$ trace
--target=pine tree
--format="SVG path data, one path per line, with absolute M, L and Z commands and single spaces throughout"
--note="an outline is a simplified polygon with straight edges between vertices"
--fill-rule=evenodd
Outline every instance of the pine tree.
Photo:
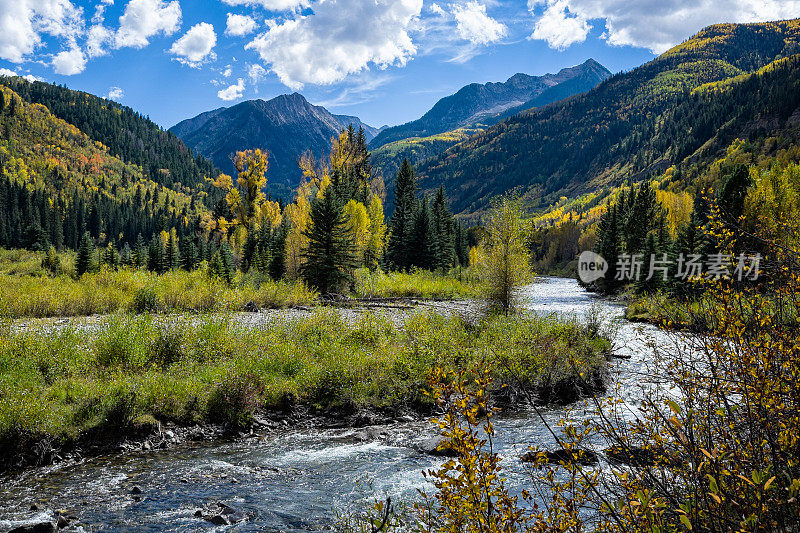
M 198 250 L 194 243 L 190 240 L 181 247 L 181 259 L 180 263 L 182 268 L 187 271 L 193 271 L 197 266 L 199 262 L 198 257 Z
M 165 259 L 165 270 L 172 270 L 180 267 L 180 256 L 178 244 L 174 234 L 171 232 L 166 245 L 164 261 Z
M 133 266 L 138 269 L 142 269 L 148 265 L 148 259 L 147 255 L 148 251 L 144 240 L 141 234 L 139 234 L 134 248 L 133 259 Z
M 390 236 L 387 248 L 386 258 L 389 264 L 398 269 L 406 269 L 411 266 L 410 260 L 412 235 L 417 208 L 416 191 L 416 179 L 415 172 L 408 160 L 404 159 L 396 176 L 395 185 L 394 211 L 390 223 Z
M 303 234 L 309 239 L 308 247 L 304 255 L 305 261 L 300 271 L 304 280 L 323 294 L 327 294 L 340 289 L 343 284 L 351 280 L 351 270 L 355 268 L 355 246 L 351 239 L 343 209 L 337 200 L 334 192 L 329 187 L 323 195 L 312 204 L 310 217 L 311 221 L 310 226 Z
M 209 265 L 210 272 L 217 277 L 229 284 L 233 282 L 234 274 L 233 255 L 230 246 L 224 241 L 214 254 Z
M 453 216 L 449 210 L 443 187 L 440 186 L 433 202 L 432 215 L 435 245 L 435 255 L 431 267 L 446 272 L 454 265 L 455 259 L 454 223 Z
M 119 255 L 116 249 L 112 243 L 109 243 L 104 251 L 102 256 L 102 260 L 103 264 L 107 265 L 110 270 L 118 270 L 120 264 L 120 260 Z
M 151 241 L 148 252 L 148 270 L 158 273 L 163 273 L 166 269 L 165 252 L 164 243 L 158 235 L 155 235 Z
M 133 267 L 133 256 L 132 251 L 127 241 L 123 246 L 120 252 L 120 264 L 125 267 Z
M 438 243 L 430 208 L 427 197 L 420 202 L 415 215 L 414 221 L 409 239 L 408 253 L 410 258 L 410 265 L 422 269 L 429 269 L 436 268 L 434 262 L 437 255 L 437 247 Z
M 94 245 L 87 231 L 83 236 L 80 243 L 76 258 L 75 265 L 76 273 L 78 277 L 82 276 L 83 274 L 92 270 L 95 250 Z

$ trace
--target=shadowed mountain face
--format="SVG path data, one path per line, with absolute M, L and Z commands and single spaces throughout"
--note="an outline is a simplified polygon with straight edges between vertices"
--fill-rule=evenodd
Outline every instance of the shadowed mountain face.
M 351 124 L 357 129 L 363 127 L 368 141 L 379 131 L 363 123 L 356 117 L 330 114 L 324 107 L 311 105 L 302 95 L 295 93 L 290 95 L 282 95 L 267 101 L 261 99 L 246 101 L 229 108 L 220 108 L 181 122 L 170 129 L 190 147 L 198 153 L 208 158 L 224 172 L 234 175 L 235 171 L 232 162 L 232 155 L 238 150 L 257 148 L 267 149 L 270 153 L 270 167 L 267 174 L 269 191 L 277 195 L 288 197 L 300 181 L 302 174 L 298 167 L 297 160 L 306 150 L 310 150 L 318 157 L 330 151 L 332 138 Z
M 534 100 L 541 96 L 548 100 L 546 93 L 553 93 L 555 100 L 590 89 L 611 76 L 610 72 L 591 58 L 581 65 L 563 69 L 556 74 L 548 74 L 541 76 L 532 76 L 520 73 L 516 74 L 503 83 L 469 84 L 454 94 L 438 101 L 433 108 L 419 119 L 402 125 L 388 128 L 380 132 L 369 146 L 374 149 L 394 141 L 415 137 L 426 137 L 477 124 L 492 124 L 516 112 L 538 105 Z M 562 85 L 561 91 L 552 92 Z
M 430 191 L 443 184 L 450 194 L 454 210 L 465 215 L 480 213 L 493 197 L 517 189 L 531 208 L 544 207 L 563 196 L 571 197 L 625 180 L 657 175 L 673 165 L 703 164 L 721 153 L 737 138 L 748 139 L 786 130 L 785 121 L 795 113 L 796 91 L 791 90 L 800 46 L 800 20 L 755 24 L 724 24 L 712 26 L 646 64 L 627 73 L 615 75 L 588 92 L 513 116 L 423 162 L 418 168 L 423 188 Z

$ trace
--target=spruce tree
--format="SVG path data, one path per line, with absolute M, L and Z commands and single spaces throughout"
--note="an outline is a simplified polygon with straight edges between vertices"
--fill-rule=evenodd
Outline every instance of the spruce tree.
M 76 258 L 75 267 L 76 273 L 78 277 L 82 276 L 83 274 L 92 270 L 93 257 L 95 252 L 93 243 L 87 231 L 82 238 L 78 250 Z
M 443 187 L 440 186 L 433 201 L 432 216 L 435 245 L 435 256 L 433 262 L 432 267 L 438 270 L 447 271 L 454 265 L 455 259 L 455 250 L 454 223 L 453 216 L 449 210 Z
M 165 252 L 165 270 L 172 270 L 180 267 L 180 258 L 179 249 L 175 235 L 171 233 L 167 242 Z
M 148 270 L 158 273 L 163 273 L 165 270 L 165 252 L 164 243 L 158 235 L 155 235 L 150 244 L 148 252 Z
M 127 241 L 123 246 L 120 252 L 120 264 L 125 267 L 133 267 L 133 256 L 132 251 Z
M 393 267 L 399 269 L 406 269 L 411 266 L 410 259 L 413 228 L 417 209 L 416 190 L 416 179 L 415 172 L 408 160 L 404 159 L 396 175 L 395 186 L 394 211 L 390 223 L 390 236 L 387 247 L 386 260 Z
M 209 265 L 210 270 L 212 274 L 229 284 L 232 283 L 234 276 L 234 272 L 233 255 L 230 246 L 225 242 L 222 243 L 215 253 Z
M 320 198 L 315 200 L 311 208 L 309 228 L 303 233 L 309 240 L 305 255 L 305 262 L 301 267 L 300 272 L 304 280 L 323 294 L 338 290 L 351 279 L 351 270 L 356 267 L 355 246 L 351 239 L 343 209 L 337 200 L 334 192 L 329 187 Z
M 410 259 L 410 265 L 422 269 L 431 269 L 436 267 L 435 263 L 438 243 L 430 208 L 426 197 L 420 203 L 416 211 L 409 242 L 408 252 Z
M 180 248 L 181 262 L 181 267 L 187 271 L 193 271 L 197 266 L 199 262 L 198 257 L 198 250 L 195 244 L 190 240 Z
M 141 234 L 139 234 L 134 248 L 133 257 L 133 266 L 138 269 L 142 269 L 148 265 L 147 248 L 144 240 Z

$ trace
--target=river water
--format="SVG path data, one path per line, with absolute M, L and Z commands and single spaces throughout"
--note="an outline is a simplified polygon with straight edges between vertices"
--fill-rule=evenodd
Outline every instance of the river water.
M 415 451 L 414 444 L 434 433 L 432 425 L 425 422 L 412 422 L 361 430 L 284 430 L 233 442 L 193 443 L 161 451 L 92 458 L 77 464 L 31 469 L 16 479 L 0 479 L 0 532 L 31 516 L 30 505 L 35 501 L 40 509 L 65 511 L 78 517 L 86 531 L 174 531 L 228 529 L 239 531 L 304 531 L 329 530 L 338 514 L 361 502 L 392 495 L 393 500 L 414 500 L 418 489 L 427 489 L 421 471 L 437 466 L 439 459 Z M 612 359 L 612 391 L 634 409 L 642 386 L 653 378 L 648 365 L 654 347 L 670 342 L 670 337 L 655 328 L 624 321 L 622 306 L 592 297 L 570 279 L 546 278 L 523 289 L 521 296 L 526 309 L 534 313 L 570 315 L 580 319 L 599 314 L 614 331 L 615 353 L 628 359 Z M 558 447 L 535 411 L 523 410 L 497 418 L 495 448 L 503 456 L 502 466 L 512 490 L 518 491 L 531 481 L 518 457 L 535 443 L 549 450 Z M 216 526 L 194 516 L 196 510 L 221 501 L 253 516 L 250 520 L 231 526 Z M 568 417 L 577 420 L 594 414 L 592 405 L 573 405 Z M 539 413 L 552 425 L 566 414 L 562 408 L 546 408 Z M 135 485 L 143 490 L 137 497 L 130 493 Z

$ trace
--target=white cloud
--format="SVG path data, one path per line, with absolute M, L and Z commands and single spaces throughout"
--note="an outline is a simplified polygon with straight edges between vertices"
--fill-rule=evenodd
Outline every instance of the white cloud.
M 590 26 L 584 17 L 567 12 L 567 0 L 559 0 L 548 5 L 545 11 L 536 23 L 531 38 L 546 41 L 551 48 L 562 50 L 571 45 L 585 40 L 590 30 Z
M 68 75 L 73 75 L 78 74 L 84 71 L 86 67 L 86 58 L 84 54 L 73 42 L 70 49 L 62 51 L 55 55 L 52 60 L 52 65 L 54 70 L 57 74 Z
M 428 9 L 430 12 L 440 16 L 446 16 L 446 13 L 443 8 L 436 3 L 433 3 L 428 6 Z
M 227 78 L 231 76 L 232 74 L 232 68 L 229 64 L 222 73 L 223 77 Z
M 328 0 L 315 5 L 315 13 L 305 16 L 300 15 L 280 22 L 268 21 L 269 29 L 245 47 L 256 50 L 284 84 L 293 89 L 299 89 L 305 84 L 331 84 L 342 80 L 349 75 L 367 69 L 372 65 L 383 68 L 393 65 L 404 66 L 415 54 L 417 49 L 409 34 L 412 24 L 420 14 L 423 0 Z
M 83 9 L 75 6 L 68 0 L 0 0 L 0 58 L 17 63 L 22 62 L 42 44 L 41 33 L 57 37 L 68 37 L 80 34 L 83 28 Z
M 256 85 L 261 81 L 266 78 L 267 72 L 265 68 L 257 64 L 253 64 L 248 66 L 248 76 L 253 84 Z
M 208 23 L 202 22 L 191 27 L 184 35 L 174 42 L 172 46 L 169 50 L 170 54 L 176 55 L 179 61 L 192 67 L 196 67 L 206 59 L 214 59 L 215 55 L 212 50 L 216 44 L 217 37 L 212 25 Z
M 100 23 L 98 23 L 90 27 L 87 33 L 86 48 L 86 53 L 89 58 L 94 58 L 103 56 L 107 54 L 106 45 L 112 43 L 114 39 L 114 33 Z
M 225 34 L 231 36 L 243 36 L 253 32 L 256 28 L 257 24 L 253 18 L 249 16 L 227 13 L 227 22 Z
M 487 15 L 486 6 L 473 0 L 466 3 L 453 6 L 453 13 L 455 17 L 458 32 L 462 39 L 469 41 L 474 44 L 486 45 L 501 39 L 506 35 L 508 30 L 506 26 Z
M 237 83 L 217 92 L 219 98 L 226 101 L 230 101 L 238 99 L 242 97 L 245 88 L 243 79 L 239 77 Z
M 303 7 L 309 7 L 309 0 L 223 0 L 224 3 L 230 6 L 249 6 L 260 7 L 270 11 L 280 12 L 285 11 L 293 11 Z
M 109 91 L 105 98 L 113 100 L 121 100 L 124 96 L 124 92 L 122 88 L 115 86 L 109 87 Z
M 9 69 L 5 68 L 0 68 L 0 77 L 13 77 L 17 76 L 17 73 Z
M 542 0 L 528 0 L 528 8 L 537 17 L 531 38 L 545 40 L 552 48 L 563 48 L 585 40 L 591 27 L 590 22 L 596 20 L 606 27 L 602 37 L 611 45 L 628 45 L 647 48 L 656 53 L 661 53 L 709 25 L 722 22 L 743 23 L 795 18 L 800 16 L 800 0 L 636 0 Z
M 163 0 L 130 0 L 120 18 L 120 27 L 115 36 L 115 44 L 117 48 L 127 47 L 142 48 L 148 45 L 150 38 L 160 33 L 168 36 L 173 34 L 179 29 L 181 21 L 181 9 L 178 0 L 174 0 L 168 3 Z

